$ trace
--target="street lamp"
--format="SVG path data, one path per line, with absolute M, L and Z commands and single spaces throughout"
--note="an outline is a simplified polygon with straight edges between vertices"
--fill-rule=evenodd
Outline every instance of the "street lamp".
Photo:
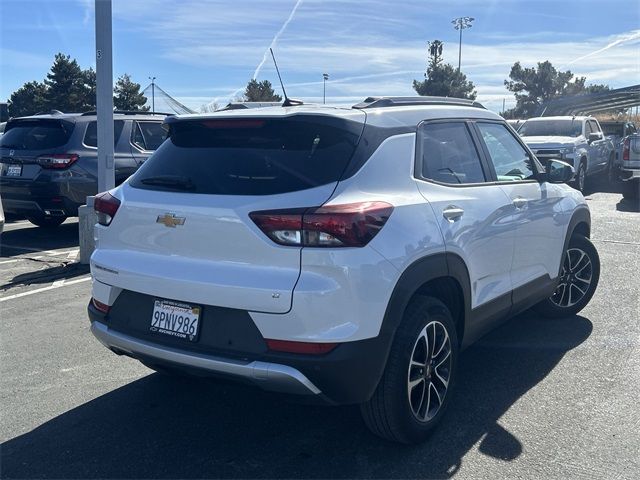
M 326 104 L 326 82 L 329 78 L 329 74 L 325 73 L 323 73 L 323 104 Z
M 156 78 L 155 76 L 151 77 L 147 77 L 151 80 L 152 92 L 152 114 L 155 114 L 155 84 L 154 82 Z
M 472 23 L 475 19 L 473 17 L 463 16 L 465 17 L 460 17 L 453 19 L 451 23 L 455 26 L 453 27 L 460 32 L 459 41 L 459 58 L 458 71 L 460 71 L 461 65 L 461 51 L 462 35 L 462 31 L 467 28 L 472 28 Z

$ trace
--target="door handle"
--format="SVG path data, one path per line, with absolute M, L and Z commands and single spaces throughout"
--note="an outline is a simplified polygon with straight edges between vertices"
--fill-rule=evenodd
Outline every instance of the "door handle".
M 443 215 L 447 220 L 451 221 L 455 221 L 459 219 L 464 213 L 464 210 L 454 205 L 450 205 L 450 206 L 443 210 Z
M 522 209 L 527 204 L 527 200 L 525 198 L 521 197 L 515 197 L 517 198 L 513 199 L 513 205 L 514 205 L 516 209 Z

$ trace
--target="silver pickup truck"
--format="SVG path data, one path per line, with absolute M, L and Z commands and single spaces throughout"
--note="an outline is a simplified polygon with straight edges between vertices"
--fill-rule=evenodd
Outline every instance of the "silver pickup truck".
M 611 140 L 605 136 L 597 120 L 593 117 L 579 116 L 558 116 L 554 117 L 540 117 L 529 119 L 519 128 L 518 133 L 532 150 L 540 161 L 544 161 L 553 158 L 562 160 L 574 166 L 576 173 L 574 187 L 583 192 L 588 177 L 599 173 L 613 176 L 613 171 L 615 160 L 615 149 Z

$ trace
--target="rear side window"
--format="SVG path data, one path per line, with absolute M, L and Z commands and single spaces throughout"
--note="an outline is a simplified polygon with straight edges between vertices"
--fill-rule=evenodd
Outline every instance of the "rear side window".
M 4 134 L 0 138 L 0 146 L 17 150 L 43 150 L 61 147 L 67 143 L 73 131 L 74 123 L 62 120 L 42 119 L 26 119 L 11 121 L 7 123 Z
M 134 123 L 132 135 L 132 143 L 141 150 L 152 151 L 156 150 L 162 143 L 166 139 L 167 133 L 160 122 L 152 122 L 136 121 Z
M 83 142 L 86 146 L 97 147 L 97 121 L 93 121 L 88 123 Z M 114 146 L 117 144 L 122 132 L 124 125 L 124 121 L 120 120 L 116 120 L 114 123 Z
M 421 161 L 421 172 L 422 178 L 448 184 L 465 184 L 486 182 L 480 159 L 467 126 L 464 122 L 444 122 L 442 123 L 428 123 L 420 125 L 418 133 L 418 157 Z
M 130 182 L 133 187 L 159 190 L 181 190 L 205 194 L 238 195 L 269 195 L 303 190 L 339 181 L 353 154 L 362 130 L 362 124 L 337 118 L 298 115 L 293 117 L 280 119 L 266 118 L 207 119 L 194 121 L 182 121 L 171 124 L 170 136 L 140 169 Z

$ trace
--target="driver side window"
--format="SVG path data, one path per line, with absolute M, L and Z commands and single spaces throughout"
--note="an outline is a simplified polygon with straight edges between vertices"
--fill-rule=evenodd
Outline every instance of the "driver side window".
M 498 182 L 509 182 L 527 180 L 533 178 L 535 174 L 530 157 L 528 153 L 503 124 L 495 123 L 486 123 L 478 122 L 477 125 L 489 153 L 490 159 L 495 169 Z

